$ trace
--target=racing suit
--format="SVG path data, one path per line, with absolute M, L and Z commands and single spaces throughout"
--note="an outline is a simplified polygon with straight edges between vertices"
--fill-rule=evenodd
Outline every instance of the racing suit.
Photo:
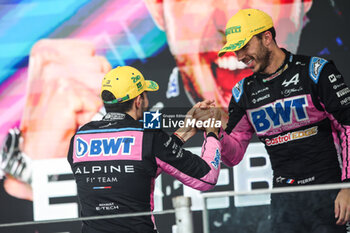
M 346 85 L 342 76 L 332 62 L 321 58 L 296 55 L 282 49 L 286 56 L 285 61 L 275 73 L 268 75 L 256 73 L 240 81 L 232 90 L 233 95 L 229 107 L 229 119 L 227 127 L 221 135 L 222 155 L 222 161 L 229 166 L 234 166 L 241 161 L 254 131 L 265 146 L 270 158 L 273 171 L 273 181 L 274 187 L 297 185 L 333 183 L 350 180 L 350 155 L 349 151 L 350 121 L 350 90 Z M 276 232 L 287 232 L 288 226 L 292 229 L 291 232 L 323 232 L 319 225 L 330 225 L 325 232 L 331 232 L 335 229 L 341 229 L 340 233 L 345 231 L 343 226 L 335 226 L 334 209 L 334 201 L 339 190 L 327 192 L 319 192 L 324 199 L 328 195 L 328 203 L 320 203 L 320 199 L 312 206 L 305 204 L 311 201 L 310 193 L 272 195 L 272 219 L 275 229 L 279 229 L 276 225 L 280 224 L 282 229 L 276 230 Z M 309 222 L 309 227 L 296 222 L 297 217 L 305 221 Z M 305 216 L 296 212 L 301 210 L 310 214 Z M 288 215 L 281 214 L 284 205 Z M 301 202 L 298 210 L 296 206 L 297 200 Z M 340 166 L 340 159 L 342 159 L 342 172 Z M 293 206 L 285 206 L 288 202 Z M 322 212 L 319 217 L 317 211 Z M 302 230 L 298 231 L 299 226 Z
M 153 210 L 153 194 L 156 177 L 162 172 L 166 172 L 179 180 L 186 185 L 199 190 L 207 190 L 213 188 L 217 181 L 220 168 L 221 146 L 215 134 L 209 133 L 203 144 L 201 158 L 182 148 L 183 143 L 175 134 L 170 137 L 164 132 L 160 130 L 144 130 L 141 122 L 135 120 L 127 114 L 119 113 L 108 113 L 101 121 L 93 121 L 81 127 L 71 139 L 68 157 L 77 185 L 82 217 L 140 212 L 148 212 Z M 93 221 L 83 221 L 82 232 L 88 233 L 107 232 L 115 232 L 122 233 L 126 232 L 149 233 L 157 232 L 152 216 L 146 216 L 108 219 Z

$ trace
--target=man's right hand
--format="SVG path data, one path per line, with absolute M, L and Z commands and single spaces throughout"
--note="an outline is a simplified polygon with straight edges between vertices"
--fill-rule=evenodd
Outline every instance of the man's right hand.
M 210 124 L 209 127 L 202 127 L 201 129 L 205 131 L 206 131 L 206 133 L 212 132 L 216 134 L 218 137 L 218 132 L 220 128 L 221 127 L 214 127 L 218 125 L 215 124 L 217 121 L 221 121 L 221 111 L 220 109 L 215 107 L 215 104 L 213 100 L 206 100 L 199 103 L 199 108 L 197 108 L 193 115 L 194 118 L 198 121 L 205 121 L 211 118 L 211 122 L 213 122 L 213 124 Z
M 220 127 L 219 128 L 216 124 L 217 121 L 221 121 L 221 113 L 220 109 L 213 107 L 208 110 L 211 111 L 213 117 L 212 118 L 213 122 L 214 120 L 213 124 L 210 124 L 210 127 L 206 127 L 205 130 L 207 134 L 211 132 L 212 132 L 218 137 L 219 137 L 219 133 Z M 221 127 L 221 124 L 220 125 Z
M 210 108 L 214 109 L 215 105 L 214 106 L 214 101 L 208 100 L 206 100 L 202 102 L 199 102 L 196 104 L 187 112 L 186 117 L 184 121 L 187 122 L 192 121 L 190 120 L 195 119 L 197 121 L 204 121 L 210 118 L 214 118 L 215 116 L 215 112 Z M 175 133 L 185 142 L 197 133 L 197 129 L 196 127 L 192 127 L 184 126 L 186 127 L 179 128 Z M 210 129 L 211 131 L 215 131 L 214 129 Z M 220 120 L 220 118 L 217 119 Z
M 220 120 L 221 120 L 221 122 L 222 128 L 226 128 L 226 127 L 228 120 L 229 117 L 227 113 L 223 108 L 218 108 L 217 106 L 217 110 L 219 110 L 221 114 L 220 113 L 221 119 L 217 119 Z M 207 110 L 216 106 L 214 100 L 205 100 L 201 102 L 200 103 L 199 105 L 201 110 Z M 200 117 L 203 119 L 205 119 L 205 115 L 207 117 L 206 119 L 210 118 L 211 115 L 211 117 L 213 116 L 209 113 L 205 114 L 204 111 L 201 111 L 201 115 L 196 115 L 195 118 Z

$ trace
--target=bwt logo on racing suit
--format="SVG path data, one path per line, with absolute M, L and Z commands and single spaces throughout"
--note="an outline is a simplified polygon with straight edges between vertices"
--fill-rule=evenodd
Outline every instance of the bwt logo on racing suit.
M 301 96 L 303 97 L 298 96 L 276 101 L 275 102 L 250 111 L 249 112 L 249 116 L 253 125 L 258 133 L 264 132 L 272 128 L 276 128 L 281 126 L 281 124 L 286 125 L 293 123 L 293 116 L 295 116 L 297 122 L 308 120 L 308 116 L 306 110 L 306 108 L 308 105 L 306 98 L 306 96 Z
M 76 154 L 77 158 L 81 158 L 86 155 L 90 157 L 93 156 L 99 156 L 103 153 L 103 156 L 112 156 L 120 154 L 123 155 L 130 155 L 131 151 L 131 146 L 134 145 L 135 139 L 134 137 L 118 137 L 98 139 L 91 139 L 89 143 L 79 137 L 76 140 Z

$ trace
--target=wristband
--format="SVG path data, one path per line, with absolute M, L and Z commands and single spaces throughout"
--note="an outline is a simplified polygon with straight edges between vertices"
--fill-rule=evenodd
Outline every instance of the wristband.
M 181 143 L 185 143 L 185 141 L 178 133 L 174 132 L 173 134 L 183 142 Z
M 211 137 L 209 136 L 216 138 L 218 140 L 219 140 L 216 134 L 212 132 L 209 132 L 207 135 L 207 137 Z

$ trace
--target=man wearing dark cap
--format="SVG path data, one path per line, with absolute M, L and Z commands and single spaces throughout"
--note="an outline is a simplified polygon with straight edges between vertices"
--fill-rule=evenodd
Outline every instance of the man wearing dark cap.
M 244 9 L 237 12 L 228 22 L 226 26 L 226 45 L 219 51 L 219 56 L 229 53 L 234 53 L 238 60 L 242 62 L 253 71 L 253 74 L 240 81 L 232 90 L 232 96 L 229 106 L 229 119 L 226 129 L 222 131 L 222 161 L 229 166 L 235 166 L 241 161 L 251 138 L 255 132 L 260 141 L 264 143 L 272 164 L 274 187 L 292 187 L 306 185 L 346 182 L 350 181 L 350 140 L 350 89 L 344 84 L 344 79 L 335 66 L 333 62 L 317 57 L 295 55 L 277 45 L 275 39 L 276 34 L 271 17 L 264 12 L 256 9 Z M 271 195 L 272 216 L 271 232 L 346 232 L 344 224 L 350 220 L 350 190 L 345 188 L 340 190 L 294 193 Z M 341 166 L 338 159 L 342 159 Z
M 156 177 L 162 172 L 166 172 L 179 180 L 186 185 L 199 190 L 207 190 L 213 188 L 217 181 L 220 168 L 220 161 L 221 147 L 217 138 L 218 128 L 206 128 L 207 137 L 204 142 L 201 157 L 197 156 L 182 148 L 183 143 L 196 133 L 196 128 L 185 127 L 178 130 L 170 137 L 161 130 L 145 130 L 140 120 L 148 107 L 147 91 L 158 91 L 158 84 L 153 81 L 145 80 L 142 74 L 135 68 L 128 66 L 115 68 L 106 74 L 102 82 L 101 96 L 107 113 L 101 121 L 93 121 L 81 127 L 71 139 L 68 157 L 77 185 L 82 217 L 153 211 L 153 191 Z M 93 221 L 83 221 L 82 232 L 113 232 L 124 233 L 128 232 L 147 233 L 153 233 L 157 232 L 152 216 L 146 216 L 108 219 Z M 216 119 L 220 119 L 219 111 L 212 109 L 211 115 Z M 192 108 L 188 113 L 188 117 L 200 109 Z M 198 103 L 195 107 L 199 107 Z

